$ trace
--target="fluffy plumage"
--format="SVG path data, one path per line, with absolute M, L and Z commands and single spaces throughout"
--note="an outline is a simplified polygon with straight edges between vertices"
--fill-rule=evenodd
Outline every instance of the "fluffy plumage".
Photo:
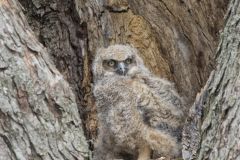
M 97 160 L 110 160 L 118 158 L 145 160 L 149 160 L 151 152 L 152 150 L 157 155 L 168 157 L 179 157 L 181 150 L 181 131 L 184 118 L 182 101 L 176 92 L 173 85 L 169 82 L 153 75 L 145 66 L 141 58 L 139 57 L 136 49 L 127 45 L 114 45 L 107 48 L 99 49 L 93 64 L 94 86 L 94 94 L 96 101 L 99 123 L 99 134 L 97 142 L 95 146 L 94 159 Z

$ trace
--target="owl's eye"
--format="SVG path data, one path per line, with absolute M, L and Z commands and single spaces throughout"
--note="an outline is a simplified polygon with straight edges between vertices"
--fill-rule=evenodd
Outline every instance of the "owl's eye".
M 127 64 L 131 64 L 132 62 L 132 60 L 133 59 L 129 58 L 125 60 L 126 65 Z
M 117 63 L 113 60 L 109 60 L 107 64 L 109 64 L 107 65 L 111 67 L 115 66 L 115 63 Z

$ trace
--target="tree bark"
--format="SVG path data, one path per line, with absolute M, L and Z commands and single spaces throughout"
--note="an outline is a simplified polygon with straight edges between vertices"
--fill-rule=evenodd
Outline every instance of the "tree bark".
M 72 88 L 75 95 L 76 95 L 76 99 L 83 122 L 87 137 L 91 137 L 90 133 L 87 131 L 91 131 L 91 134 L 96 135 L 95 131 L 96 129 L 96 121 L 95 117 L 89 117 L 91 112 L 95 113 L 95 110 L 92 111 L 93 101 L 91 93 L 91 79 L 89 59 L 90 59 L 87 46 L 88 42 L 87 37 L 87 21 L 83 21 L 81 18 L 81 14 L 77 12 L 78 4 L 83 3 L 82 1 L 66 0 L 53 0 L 49 1 L 37 0 L 18 0 L 24 8 L 24 12 L 31 27 L 39 41 L 47 48 L 50 55 L 56 67 L 61 73 L 68 82 Z
M 88 145 L 83 132 L 81 120 L 79 115 L 75 97 L 69 85 L 64 78 L 54 66 L 45 48 L 38 42 L 30 28 L 20 8 L 20 4 L 14 0 L 2 0 L 0 3 L 0 90 L 0 160 L 29 160 L 34 159 L 53 160 L 65 160 L 63 159 L 74 160 L 78 159 L 80 160 L 87 159 L 88 155 Z
M 217 63 L 217 67 L 212 73 L 207 83 L 202 91 L 198 96 L 191 110 L 184 132 L 184 155 L 185 159 L 191 159 L 206 160 L 210 159 L 215 160 L 240 160 L 240 132 L 239 128 L 240 116 L 240 63 L 240 54 L 239 50 L 240 42 L 240 0 L 234 0 L 230 3 L 226 18 L 225 26 L 221 35 L 221 40 L 219 44 L 216 56 Z

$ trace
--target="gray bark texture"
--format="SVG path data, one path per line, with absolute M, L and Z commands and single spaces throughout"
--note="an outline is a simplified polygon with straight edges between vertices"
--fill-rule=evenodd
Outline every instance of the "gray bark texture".
M 88 158 L 88 145 L 83 132 L 81 120 L 79 115 L 75 97 L 69 85 L 64 78 L 56 68 L 51 61 L 45 48 L 37 41 L 26 20 L 23 13 L 20 9 L 20 4 L 14 0 L 5 0 L 0 2 L 0 93 L 0 159 L 3 160 L 64 160 L 77 160 L 75 159 L 83 160 Z
M 240 14 L 240 0 L 232 0 L 229 5 L 229 8 L 227 12 L 225 26 L 221 34 L 221 38 L 216 55 L 217 67 L 213 70 L 211 75 L 208 80 L 206 85 L 198 95 L 196 100 L 190 111 L 190 116 L 187 120 L 186 126 L 184 130 L 184 150 L 183 154 L 186 159 L 211 160 L 240 160 L 240 86 Z

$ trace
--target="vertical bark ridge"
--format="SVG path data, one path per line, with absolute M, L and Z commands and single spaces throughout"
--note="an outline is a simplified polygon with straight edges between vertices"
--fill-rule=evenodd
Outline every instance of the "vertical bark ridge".
M 201 135 L 200 139 L 198 141 L 194 146 L 198 150 L 191 153 L 186 152 L 186 159 L 192 156 L 199 160 L 216 159 L 223 160 L 240 159 L 239 150 L 240 142 L 239 131 L 239 125 L 240 119 L 238 115 L 240 114 L 240 98 L 239 94 L 240 90 L 240 62 L 239 64 L 240 56 L 239 52 L 240 40 L 240 36 L 239 31 L 240 27 L 239 23 L 240 19 L 239 0 L 231 1 L 226 16 L 225 26 L 221 35 L 221 41 L 220 41 L 216 56 L 217 60 L 217 66 L 208 81 L 208 85 L 206 85 L 200 97 L 204 97 L 204 101 L 198 105 L 193 106 L 192 110 L 195 110 L 189 120 L 193 117 L 194 121 L 188 123 L 187 127 L 185 129 L 185 136 L 192 132 L 192 134 Z M 189 148 L 192 148 L 191 142 L 193 142 L 196 137 L 192 136 L 185 139 L 185 142 L 188 142 Z

